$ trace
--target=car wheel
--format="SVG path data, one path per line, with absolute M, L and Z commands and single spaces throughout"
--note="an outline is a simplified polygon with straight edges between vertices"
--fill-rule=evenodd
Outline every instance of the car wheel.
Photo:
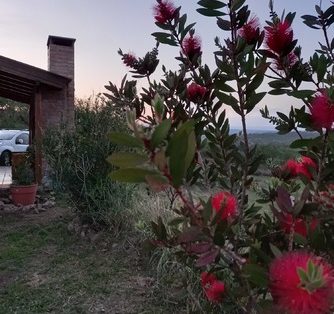
M 11 152 L 9 151 L 5 151 L 1 154 L 0 161 L 1 165 L 4 166 L 10 166 L 11 164 Z

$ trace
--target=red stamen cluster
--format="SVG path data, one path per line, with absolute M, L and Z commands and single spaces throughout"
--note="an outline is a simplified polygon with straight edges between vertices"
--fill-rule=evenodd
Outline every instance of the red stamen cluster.
M 134 66 L 138 61 L 136 57 L 132 54 L 128 53 L 129 54 L 124 54 L 122 57 L 123 63 L 127 66 L 133 68 Z
M 314 124 L 317 128 L 324 128 L 328 130 L 332 129 L 333 128 L 334 118 L 334 103 L 330 101 L 329 97 L 324 93 L 319 93 L 313 100 L 311 104 L 311 117 Z
M 241 28 L 240 28 L 238 33 L 240 37 L 244 38 L 247 43 L 247 44 L 252 45 L 256 43 L 259 37 L 260 31 L 260 25 L 259 21 L 257 17 L 254 17 L 250 19 L 248 23 L 247 23 Z
M 156 5 L 155 5 L 153 9 L 155 21 L 159 23 L 164 24 L 169 21 L 170 21 L 175 17 L 176 9 L 173 3 L 168 0 L 158 0 Z
M 225 220 L 233 219 L 238 214 L 237 205 L 238 204 L 237 199 L 233 195 L 228 192 L 219 192 L 212 197 L 212 208 L 215 210 L 217 215 L 220 215 L 220 218 L 222 221 Z
M 281 55 L 285 55 L 289 53 L 288 49 L 291 45 L 293 40 L 293 31 L 289 22 L 287 21 L 283 21 L 285 22 L 279 22 L 270 26 L 265 27 L 266 35 L 265 42 L 268 48 L 273 52 L 281 56 Z
M 201 53 L 201 41 L 199 37 L 197 36 L 191 35 L 189 36 L 184 38 L 183 42 L 182 43 L 182 50 L 184 55 L 190 60 L 192 60 L 193 59 L 195 55 L 200 55 Z
M 217 303 L 222 301 L 224 292 L 225 292 L 225 286 L 223 282 L 219 281 L 215 275 L 205 272 L 204 271 L 201 275 L 201 284 L 204 292 L 209 301 Z
M 200 85 L 193 82 L 193 83 L 190 84 L 187 89 L 187 95 L 189 100 L 195 103 L 202 100 L 207 91 L 206 87 Z
M 330 309 L 334 299 L 334 277 L 333 268 L 322 259 L 306 252 L 293 251 L 285 254 L 275 259 L 270 266 L 269 272 L 270 290 L 274 301 L 284 313 L 295 314 L 317 314 L 330 313 Z M 321 283 L 310 289 L 304 286 L 302 280 L 298 274 L 298 270 L 307 271 L 307 266 L 310 261 L 321 270 Z
M 306 238 L 308 234 L 308 230 L 307 223 L 304 219 L 300 218 L 294 218 L 291 214 L 287 213 L 282 213 L 279 217 L 281 227 L 286 234 L 290 234 L 291 233 L 291 229 L 294 228 L 294 232 Z M 313 217 L 309 225 L 309 231 L 312 232 L 315 230 L 319 223 L 318 219 L 314 217 Z
M 283 171 L 287 171 L 289 175 L 293 177 L 300 175 L 304 176 L 310 180 L 314 177 L 310 171 L 311 168 L 316 169 L 317 169 L 317 166 L 315 162 L 311 158 L 304 156 L 302 156 L 300 160 L 301 161 L 292 160 L 288 160 L 283 166 Z

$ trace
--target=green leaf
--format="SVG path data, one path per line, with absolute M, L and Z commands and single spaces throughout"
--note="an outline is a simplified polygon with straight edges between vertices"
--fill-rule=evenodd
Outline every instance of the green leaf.
M 226 6 L 226 4 L 220 1 L 212 0 L 201 0 L 197 2 L 199 3 L 198 4 L 203 7 L 210 9 L 218 9 L 222 8 Z
M 315 139 L 300 139 L 296 140 L 290 144 L 290 148 L 297 148 L 297 149 L 305 147 L 310 147 L 316 142 Z
M 130 147 L 142 147 L 144 146 L 142 141 L 137 138 L 132 136 L 128 134 L 116 132 L 111 132 L 109 135 L 109 139 L 110 139 L 112 143 L 120 145 L 122 145 Z
M 277 112 L 278 117 L 285 122 L 290 123 L 290 120 L 288 116 L 281 112 Z
M 228 105 L 232 107 L 234 106 L 238 106 L 238 100 L 231 95 L 228 95 L 224 93 L 219 93 L 218 91 L 217 95 L 218 99 L 222 101 L 223 103 Z
M 181 36 L 181 42 L 183 39 L 187 34 L 194 26 L 196 23 L 192 23 L 187 26 L 185 28 L 181 33 L 180 38 Z
M 247 113 L 251 112 L 258 103 L 263 99 L 266 94 L 266 92 L 262 92 L 255 94 L 255 93 L 253 94 L 247 99 L 246 104 Z
M 266 270 L 262 267 L 258 265 L 254 264 L 248 264 L 243 267 L 243 273 L 246 278 L 251 282 L 257 286 L 262 288 L 266 288 L 268 285 L 268 276 Z
M 124 168 L 115 171 L 109 174 L 110 178 L 116 181 L 132 183 L 137 183 L 146 182 L 146 178 L 145 177 L 149 175 L 154 175 L 159 174 L 155 171 L 149 170 L 148 169 L 134 168 Z
M 290 87 L 289 83 L 284 80 L 279 80 L 281 79 L 277 80 L 276 80 L 269 82 L 269 86 L 275 89 L 287 88 Z
M 216 80 L 214 84 L 215 84 L 216 89 L 221 90 L 219 91 L 230 92 L 235 92 L 235 89 L 229 85 L 223 80 Z
M 146 181 L 153 191 L 158 192 L 165 190 L 168 186 L 169 182 L 167 178 L 166 177 L 159 174 L 154 174 L 156 175 L 146 175 L 145 178 Z
M 286 94 L 290 91 L 287 89 L 275 89 L 268 92 L 270 95 L 281 95 Z
M 134 153 L 120 152 L 116 152 L 118 153 L 114 153 L 106 159 L 111 164 L 119 167 L 122 168 L 134 167 L 142 164 L 148 161 L 148 160 L 147 156 Z
M 317 71 L 317 76 L 318 82 L 321 82 L 323 79 L 326 73 L 327 67 L 327 59 L 324 55 L 320 55 L 318 62 Z
M 301 99 L 308 98 L 314 94 L 314 91 L 312 90 L 299 90 L 297 91 L 292 91 L 287 94 L 290 96 L 292 96 L 296 98 Z
M 176 187 L 180 186 L 188 168 L 192 161 L 195 153 L 196 148 L 196 144 L 194 132 L 194 120 L 190 120 L 185 123 L 175 132 L 170 141 L 167 150 L 167 154 L 170 157 L 169 162 L 170 171 L 172 176 L 173 183 Z
M 276 246 L 270 243 L 269 244 L 270 248 L 275 257 L 279 257 L 282 256 L 282 253 L 280 249 Z
M 166 138 L 171 127 L 171 119 L 167 119 L 163 121 L 157 126 L 156 127 L 152 135 L 151 142 L 152 147 L 154 148 L 156 147 Z
M 192 130 L 188 136 L 187 151 L 187 153 L 185 157 L 185 171 L 187 171 L 193 160 L 195 155 L 196 149 L 196 138 L 194 130 L 193 132 Z
M 226 13 L 221 12 L 217 10 L 208 9 L 202 8 L 198 8 L 200 9 L 195 10 L 199 13 L 205 16 L 211 17 L 215 17 L 222 16 L 226 15 Z
M 159 32 L 156 32 L 151 34 L 153 36 L 154 36 L 157 41 L 161 43 L 166 44 L 173 46 L 177 46 L 178 45 L 174 38 L 173 38 L 171 34 L 167 33 Z
M 185 24 L 187 19 L 187 14 L 183 14 L 179 19 L 179 24 L 178 33 L 180 34 L 184 29 Z
M 244 4 L 246 0 L 235 0 L 233 1 L 232 2 L 231 9 L 232 11 L 236 11 Z
M 229 31 L 231 29 L 231 25 L 230 21 L 222 19 L 223 18 L 217 18 L 217 23 L 218 27 L 225 31 Z
M 257 74 L 250 83 L 247 87 L 247 93 L 250 92 L 252 92 L 256 90 L 262 83 L 264 79 L 264 75 L 262 74 Z

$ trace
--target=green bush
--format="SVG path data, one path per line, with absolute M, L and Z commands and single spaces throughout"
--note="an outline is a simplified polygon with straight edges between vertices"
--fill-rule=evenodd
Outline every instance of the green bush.
M 298 155 L 297 151 L 293 149 L 286 145 L 278 144 L 269 144 L 263 145 L 263 144 L 257 146 L 257 151 L 258 155 L 263 155 L 264 160 L 271 159 L 276 163 L 279 164 L 284 163 L 286 160 L 294 158 Z
M 0 97 L 0 129 L 28 129 L 29 125 L 29 105 L 17 102 L 6 98 Z
M 116 226 L 121 222 L 124 211 L 131 206 L 132 188 L 124 184 L 115 182 L 107 177 L 111 169 L 106 159 L 111 153 L 116 151 L 117 147 L 108 140 L 108 132 L 124 130 L 124 115 L 100 96 L 83 100 L 77 100 L 75 110 L 75 130 L 68 130 L 62 127 L 57 128 L 47 131 L 44 142 L 44 152 L 50 171 L 49 175 L 53 186 L 57 191 L 68 193 L 74 205 L 84 222 Z

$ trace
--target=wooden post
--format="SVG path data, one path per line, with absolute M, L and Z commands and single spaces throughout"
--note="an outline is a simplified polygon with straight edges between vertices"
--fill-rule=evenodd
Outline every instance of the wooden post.
M 35 162 L 35 175 L 38 185 L 42 182 L 43 175 L 42 162 L 42 97 L 41 92 L 39 86 L 37 86 L 35 93 L 34 101 L 33 106 L 33 114 L 34 112 L 33 121 L 33 125 L 34 127 L 32 131 L 33 136 L 32 141 L 33 146 L 34 144 Z

